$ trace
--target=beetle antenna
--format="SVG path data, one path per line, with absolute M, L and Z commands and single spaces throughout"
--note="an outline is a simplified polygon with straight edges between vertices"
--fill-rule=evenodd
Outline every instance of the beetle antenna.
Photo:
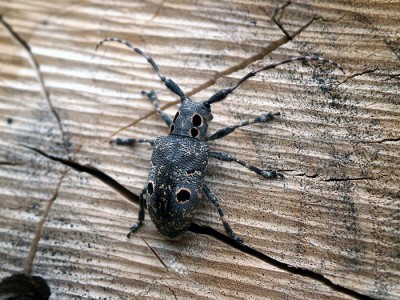
M 239 80 L 235 85 L 228 88 L 229 89 L 224 89 L 219 91 L 209 98 L 208 100 L 204 101 L 204 103 L 212 104 L 213 103 L 218 102 L 224 99 L 238 87 L 248 79 L 263 71 L 267 70 L 272 69 L 278 66 L 296 61 L 317 61 L 331 64 L 335 66 L 340 69 L 345 74 L 343 67 L 337 63 L 331 60 L 326 59 L 319 57 L 303 56 L 295 57 L 284 60 L 280 62 L 267 65 L 260 68 L 252 71 Z
M 122 39 L 116 38 L 108 37 L 98 42 L 95 48 L 95 52 L 103 43 L 108 42 L 115 42 L 123 44 L 129 48 L 130 49 L 143 56 L 151 65 L 161 80 L 167 87 L 169 90 L 179 96 L 182 102 L 185 98 L 185 96 L 183 92 L 179 86 L 172 80 L 162 75 L 158 66 L 152 58 L 144 53 L 143 51 L 126 41 Z

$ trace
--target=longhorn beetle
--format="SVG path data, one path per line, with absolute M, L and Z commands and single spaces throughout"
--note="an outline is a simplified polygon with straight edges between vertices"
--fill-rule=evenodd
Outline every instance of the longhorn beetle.
M 239 244 L 243 243 L 242 239 L 237 235 L 224 217 L 224 213 L 215 194 L 204 182 L 204 177 L 209 157 L 228 162 L 235 162 L 266 178 L 284 177 L 284 175 L 273 170 L 262 170 L 226 153 L 210 151 L 207 142 L 224 137 L 233 132 L 236 128 L 258 123 L 265 123 L 281 113 L 265 113 L 252 120 L 248 120 L 220 129 L 211 135 L 207 136 L 208 123 L 212 120 L 211 105 L 224 99 L 249 78 L 254 76 L 260 72 L 295 61 L 318 61 L 335 65 L 343 71 L 342 67 L 335 62 L 318 57 L 302 56 L 287 59 L 280 62 L 264 66 L 247 74 L 231 87 L 219 91 L 206 100 L 198 103 L 191 100 L 174 81 L 162 75 L 155 61 L 141 50 L 124 40 L 116 38 L 105 38 L 96 45 L 96 51 L 104 42 L 115 42 L 123 44 L 132 50 L 146 58 L 158 76 L 170 91 L 179 96 L 181 103 L 179 108 L 173 119 L 161 110 L 156 93 L 142 91 L 143 96 L 148 97 L 163 120 L 169 128 L 169 136 L 157 136 L 156 140 L 144 139 L 126 139 L 118 138 L 109 142 L 117 145 L 132 146 L 137 143 L 150 143 L 153 147 L 147 184 L 143 188 L 140 194 L 138 220 L 130 229 L 128 236 L 137 231 L 142 224 L 145 216 L 145 195 L 148 212 L 158 231 L 165 237 L 171 239 L 176 239 L 186 232 L 195 214 L 199 201 L 200 194 L 203 193 L 216 207 L 224 227 L 229 236 Z

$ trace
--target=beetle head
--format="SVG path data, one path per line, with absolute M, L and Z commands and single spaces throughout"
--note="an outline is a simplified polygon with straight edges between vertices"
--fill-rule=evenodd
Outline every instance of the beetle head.
M 207 135 L 208 124 L 213 118 L 211 111 L 211 107 L 208 103 L 204 102 L 197 103 L 193 101 L 186 96 L 182 101 L 178 111 L 176 113 L 170 128 L 170 134 L 192 137 L 203 141 Z

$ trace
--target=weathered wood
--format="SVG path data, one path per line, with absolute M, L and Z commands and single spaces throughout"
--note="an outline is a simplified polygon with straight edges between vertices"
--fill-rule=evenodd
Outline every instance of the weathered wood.
M 32 266 L 32 273 L 47 278 L 54 297 L 129 298 L 144 296 L 159 298 L 238 298 L 343 299 L 352 298 L 351 291 L 378 299 L 396 299 L 400 298 L 399 225 L 399 142 L 400 138 L 399 79 L 399 40 L 400 4 L 395 2 L 343 1 L 295 1 L 284 9 L 280 21 L 288 33 L 298 33 L 291 42 L 271 18 L 280 2 L 252 1 L 51 1 L 20 1 L 0 1 L 0 13 L 4 20 L 0 27 L 0 277 L 23 271 L 37 227 L 60 180 L 61 186 L 48 212 Z M 20 147 L 19 143 L 31 145 L 56 155 L 67 157 L 63 142 L 73 160 L 99 167 L 138 194 L 145 182 L 152 147 L 143 145 L 131 149 L 111 147 L 103 141 L 115 130 L 152 111 L 151 103 L 140 95 L 141 90 L 156 89 L 163 105 L 176 99 L 163 86 L 145 60 L 120 45 L 110 44 L 95 52 L 94 45 L 107 35 L 129 40 L 153 57 L 165 75 L 175 80 L 186 92 L 195 91 L 194 99 L 205 99 L 221 88 L 227 87 L 249 71 L 265 64 L 301 54 L 317 55 L 337 61 L 347 70 L 346 75 L 328 65 L 294 63 L 256 76 L 221 103 L 213 105 L 214 120 L 209 132 L 265 112 L 282 112 L 281 117 L 267 124 L 245 128 L 223 139 L 210 143 L 213 149 L 227 152 L 260 167 L 285 170 L 288 179 L 267 181 L 234 164 L 210 161 L 207 182 L 216 192 L 232 225 L 249 246 L 284 263 L 320 274 L 339 286 L 337 291 L 317 280 L 280 269 L 207 236 L 189 233 L 179 242 L 167 241 L 159 236 L 148 217 L 139 232 L 127 240 L 126 234 L 137 215 L 138 207 L 128 203 L 102 183 L 88 176 L 71 171 L 61 180 L 64 168 Z M 164 123 L 155 115 L 122 132 L 120 136 L 147 138 L 167 133 Z M 195 221 L 223 231 L 216 210 L 204 202 Z M 30 53 L 14 35 L 18 35 L 30 46 Z M 173 116 L 176 106 L 165 110 Z M 43 76 L 44 91 L 39 76 Z

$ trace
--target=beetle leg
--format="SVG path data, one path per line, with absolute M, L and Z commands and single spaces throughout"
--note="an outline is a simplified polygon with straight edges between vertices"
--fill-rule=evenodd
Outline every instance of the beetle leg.
M 146 139 L 141 139 L 123 138 L 118 138 L 110 141 L 110 144 L 114 144 L 120 146 L 132 146 L 137 143 L 148 143 L 154 146 L 154 140 Z
M 235 162 L 247 168 L 257 174 L 269 179 L 272 178 L 276 178 L 278 177 L 285 178 L 285 175 L 274 170 L 265 170 L 259 169 L 259 168 L 249 164 L 244 161 L 240 160 L 233 156 L 225 153 L 220 152 L 216 152 L 210 151 L 209 153 L 209 157 L 215 158 L 222 161 L 231 162 Z
M 244 245 L 243 241 L 235 232 L 227 221 L 225 217 L 224 213 L 221 207 L 220 206 L 218 198 L 216 196 L 212 190 L 208 186 L 204 185 L 203 187 L 203 191 L 211 202 L 215 205 L 218 211 L 220 218 L 227 233 L 234 241 L 240 245 Z
M 156 92 L 153 90 L 149 92 L 144 91 L 140 92 L 142 93 L 142 95 L 146 96 L 150 99 L 156 110 L 160 115 L 161 117 L 168 127 L 170 127 L 172 123 L 172 121 L 171 117 L 161 110 L 159 101 L 158 100 Z
M 140 206 L 138 214 L 138 222 L 131 226 L 129 233 L 127 235 L 128 238 L 130 238 L 131 234 L 137 231 L 141 226 L 144 220 L 145 216 L 145 208 L 144 210 L 145 204 L 144 206 L 145 201 L 144 196 L 147 192 L 147 183 L 144 188 L 142 190 L 140 194 L 139 204 Z
M 278 113 L 267 113 L 263 114 L 252 120 L 248 120 L 242 121 L 240 123 L 223 128 L 219 130 L 213 134 L 207 137 L 206 140 L 207 141 L 215 140 L 226 136 L 231 133 L 237 128 L 253 124 L 260 123 L 264 123 L 271 120 L 274 116 L 276 116 L 280 115 L 279 111 Z

